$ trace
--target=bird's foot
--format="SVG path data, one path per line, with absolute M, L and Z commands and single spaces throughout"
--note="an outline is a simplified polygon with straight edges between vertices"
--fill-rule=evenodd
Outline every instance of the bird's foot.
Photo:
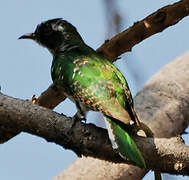
M 76 125 L 78 121 L 79 122 L 85 121 L 83 122 L 86 123 L 86 118 L 84 117 L 82 117 L 77 113 L 72 117 L 73 121 L 72 127 Z
M 82 120 L 85 124 L 87 120 L 86 119 L 84 116 L 80 116 L 80 114 L 76 113 L 73 117 L 73 118 L 75 122 L 79 121 L 82 122 Z

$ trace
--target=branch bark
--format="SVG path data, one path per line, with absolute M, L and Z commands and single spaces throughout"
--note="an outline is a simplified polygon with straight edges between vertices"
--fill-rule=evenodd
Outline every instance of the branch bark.
M 189 0 L 182 0 L 174 4 L 166 6 L 160 9 L 139 22 L 134 23 L 134 25 L 119 34 L 114 37 L 109 41 L 107 40 L 101 47 L 97 49 L 97 51 L 106 57 L 111 60 L 115 60 L 122 54 L 126 52 L 131 51 L 132 47 L 139 43 L 145 39 L 157 33 L 161 32 L 168 27 L 174 25 L 180 21 L 183 18 L 189 15 Z
M 44 138 L 48 141 L 57 143 L 67 149 L 70 149 L 74 151 L 79 155 L 89 156 L 116 163 L 127 163 L 129 162 L 121 158 L 118 154 L 113 151 L 111 144 L 108 137 L 107 131 L 92 124 L 85 124 L 79 121 L 75 121 L 73 118 L 69 118 L 42 107 L 37 106 L 25 101 L 12 98 L 1 94 L 0 99 L 1 104 L 0 105 L 0 123 L 7 126 L 11 126 L 24 132 L 28 132 L 32 134 L 40 136 Z M 189 148 L 182 142 L 180 138 L 172 138 L 168 139 L 162 138 L 157 139 L 140 137 L 134 137 L 134 138 L 144 157 L 146 162 L 149 169 L 158 169 L 159 171 L 177 174 L 189 175 Z M 177 169 L 175 167 L 177 163 L 181 164 L 181 168 Z M 151 157 L 153 157 L 153 162 L 151 158 Z

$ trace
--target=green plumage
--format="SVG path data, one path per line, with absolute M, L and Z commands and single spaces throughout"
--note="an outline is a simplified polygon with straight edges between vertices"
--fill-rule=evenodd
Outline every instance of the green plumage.
M 143 157 L 140 151 L 136 145 L 134 141 L 127 132 L 127 127 L 124 128 L 116 123 L 115 120 L 112 119 L 108 117 L 106 117 L 107 124 L 108 122 L 110 127 L 111 125 L 111 129 L 109 131 L 109 136 L 111 136 L 110 131 L 112 131 L 113 136 L 114 134 L 114 139 L 112 139 L 116 142 L 112 142 L 113 148 L 117 150 L 122 158 L 127 159 L 128 159 L 134 162 L 140 167 L 146 168 L 146 165 Z
M 133 108 L 133 101 L 126 80 L 118 69 L 106 59 L 98 54 L 91 48 L 85 44 L 75 28 L 69 23 L 61 19 L 53 19 L 39 25 L 34 33 L 32 33 L 32 37 L 28 35 L 22 36 L 21 38 L 29 38 L 33 39 L 42 45 L 48 48 L 53 55 L 53 61 L 51 71 L 53 82 L 64 91 L 69 98 L 76 103 L 81 115 L 85 116 L 87 111 L 90 110 L 98 111 L 103 113 L 107 122 L 109 136 L 114 149 L 117 149 L 120 155 L 124 158 L 135 162 L 139 167 L 146 167 L 144 159 L 132 138 L 128 135 L 131 120 L 135 122 L 136 115 Z

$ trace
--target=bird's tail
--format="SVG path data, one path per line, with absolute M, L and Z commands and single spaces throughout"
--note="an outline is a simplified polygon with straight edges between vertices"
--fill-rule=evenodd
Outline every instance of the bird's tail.
M 139 167 L 146 168 L 145 160 L 144 159 L 140 151 L 134 141 L 127 132 L 127 127 L 128 125 L 128 132 L 129 130 L 129 125 L 121 124 L 116 120 L 110 117 L 105 116 L 105 119 L 108 131 L 109 137 L 111 141 L 113 149 L 117 150 L 122 158 L 127 159 L 136 163 Z

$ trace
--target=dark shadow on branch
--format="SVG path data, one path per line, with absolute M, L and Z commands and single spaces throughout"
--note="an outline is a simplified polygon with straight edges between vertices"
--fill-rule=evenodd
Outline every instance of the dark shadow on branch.
M 80 156 L 82 155 L 97 158 L 104 160 L 111 161 L 115 163 L 131 163 L 121 158 L 118 154 L 113 151 L 111 144 L 108 137 L 107 131 L 92 124 L 85 124 L 79 121 L 75 121 L 71 118 L 67 117 L 51 111 L 51 110 L 35 105 L 30 102 L 16 99 L 0 94 L 0 118 L 1 116 L 0 123 L 2 125 L 10 125 L 16 129 L 36 135 L 44 138 L 50 142 L 54 142 L 62 146 L 66 149 L 71 149 Z M 162 138 L 158 139 L 139 137 L 133 137 L 143 154 L 149 169 L 157 169 L 162 172 L 172 173 L 177 174 L 189 175 L 189 149 L 183 142 L 179 137 L 171 138 L 170 139 Z

